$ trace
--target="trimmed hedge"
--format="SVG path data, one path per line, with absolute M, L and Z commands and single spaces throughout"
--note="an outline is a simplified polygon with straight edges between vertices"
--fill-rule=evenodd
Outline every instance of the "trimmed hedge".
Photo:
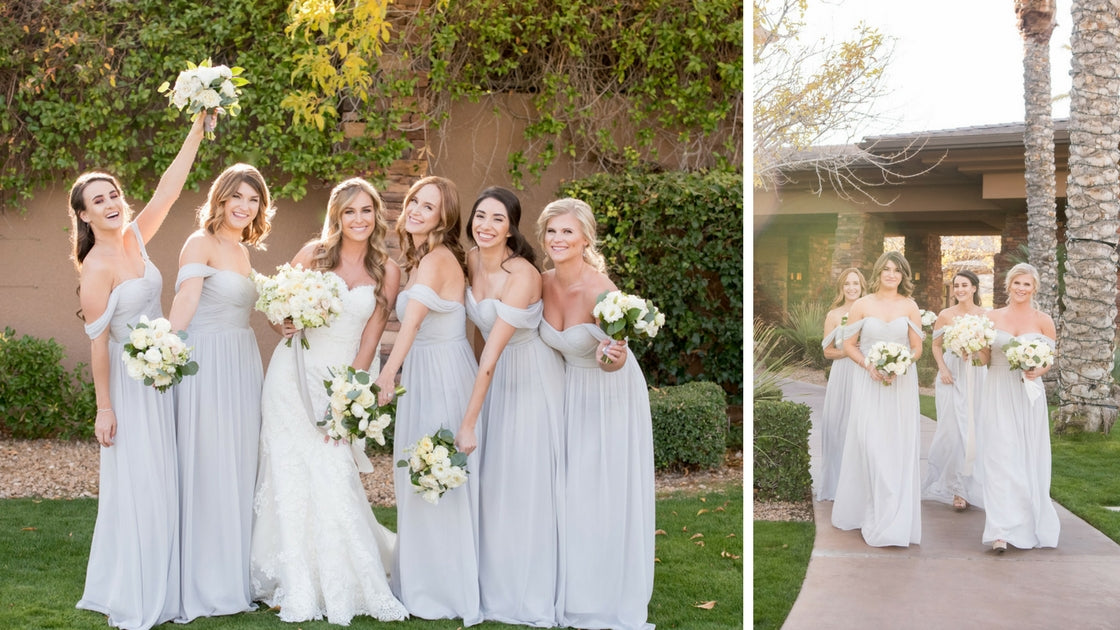
M 727 441 L 728 423 L 726 396 L 718 384 L 711 382 L 694 382 L 678 386 L 651 389 L 649 393 L 652 418 L 654 443 L 654 463 L 656 470 L 683 467 L 715 468 L 723 464 Z
M 810 427 L 810 408 L 803 404 L 786 401 L 760 401 L 754 403 L 754 482 L 755 498 L 765 500 L 801 501 L 810 498 L 812 485 L 809 464 L 808 439 Z
M 85 366 L 80 363 L 72 373 L 68 371 L 60 364 L 65 355 L 63 347 L 53 339 L 44 340 L 26 335 L 18 339 L 14 330 L 8 326 L 0 336 L 0 434 L 10 437 L 28 439 L 42 438 L 85 439 L 93 436 L 93 420 L 96 414 L 96 403 L 93 384 L 84 377 Z
M 652 386 L 677 385 L 692 381 L 715 381 L 738 403 L 743 391 L 744 276 L 743 183 L 742 173 L 715 172 L 703 173 L 672 172 L 656 174 L 601 174 L 562 185 L 559 196 L 580 198 L 590 204 L 598 223 L 602 249 L 610 273 L 620 289 L 650 299 L 665 314 L 666 323 L 657 337 L 649 341 L 631 340 L 631 346 Z

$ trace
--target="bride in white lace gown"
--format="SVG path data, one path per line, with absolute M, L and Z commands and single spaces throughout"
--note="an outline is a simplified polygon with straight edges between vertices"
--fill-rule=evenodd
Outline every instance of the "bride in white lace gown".
M 251 552 L 252 596 L 280 610 L 280 619 L 291 622 L 326 618 L 330 622 L 346 626 L 355 615 L 368 615 L 381 621 L 404 620 L 409 614 L 389 589 L 388 575 L 396 545 L 396 535 L 378 523 L 367 500 L 350 447 L 324 441 L 324 434 L 313 424 L 327 407 L 327 394 L 323 384 L 329 368 L 347 365 L 369 370 L 399 285 L 400 271 L 386 254 L 384 239 L 386 230 L 380 197 L 367 181 L 352 178 L 333 189 L 321 237 L 305 246 L 291 262 L 310 268 L 330 271 L 346 281 L 342 314 L 328 326 L 304 331 L 310 349 L 301 350 L 299 341 L 277 344 L 263 385 L 261 437 Z M 309 416 L 298 385 L 303 378 L 313 417 Z M 289 339 L 295 331 L 289 322 L 278 328 Z M 298 373 L 297 352 L 303 352 L 304 375 Z

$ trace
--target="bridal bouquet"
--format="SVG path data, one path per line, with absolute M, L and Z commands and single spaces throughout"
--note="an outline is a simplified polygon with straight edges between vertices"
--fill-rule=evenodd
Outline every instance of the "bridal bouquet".
M 244 69 L 239 67 L 230 68 L 224 65 L 214 66 L 209 58 L 197 65 L 187 61 L 188 69 L 180 72 L 173 88 L 166 80 L 157 90 L 162 94 L 166 92 L 171 105 L 180 110 L 187 109 L 192 115 L 192 121 L 208 110 L 228 111 L 231 116 L 237 116 L 241 108 L 238 100 L 241 93 L 240 87 L 250 82 L 240 76 Z M 213 130 L 207 126 L 206 133 L 208 138 L 213 139 Z
M 424 435 L 412 446 L 406 448 L 404 452 L 409 455 L 409 459 L 397 461 L 397 467 L 407 467 L 410 472 L 411 483 L 424 500 L 433 505 L 437 504 L 439 499 L 446 491 L 460 486 L 467 481 L 467 455 L 459 452 L 454 445 L 454 436 L 448 429 L 442 428 L 432 436 Z
M 923 309 L 919 309 L 922 328 L 932 328 L 937 318 L 937 314 L 931 311 Z
M 665 322 L 665 316 L 650 302 L 636 295 L 628 294 L 616 290 L 602 293 L 598 298 L 592 314 L 599 322 L 601 329 L 614 340 L 621 340 L 633 336 L 644 335 L 652 338 L 656 336 L 660 328 Z M 604 355 L 602 359 L 604 363 L 611 363 L 610 359 Z
M 341 296 L 346 290 L 345 284 L 336 274 L 304 269 L 298 265 L 294 267 L 286 263 L 278 267 L 276 275 L 266 276 L 253 272 L 252 278 L 259 295 L 255 308 L 265 314 L 272 324 L 279 324 L 290 318 L 297 329 L 315 328 L 328 325 L 342 312 Z M 305 349 L 310 346 L 305 339 L 300 339 Z M 287 339 L 287 345 L 291 346 L 291 339 Z
M 877 370 L 888 375 L 899 376 L 904 374 L 913 361 L 910 349 L 902 344 L 891 342 L 876 342 L 865 356 L 865 365 L 874 365 Z M 885 386 L 891 385 L 890 381 L 885 380 L 881 382 Z
M 1036 368 L 1045 368 L 1051 366 L 1054 361 L 1054 355 L 1051 346 L 1043 340 L 1037 338 L 1026 341 L 1015 339 L 1003 347 L 1011 369 L 1027 371 Z
M 996 336 L 994 325 L 988 318 L 980 315 L 965 315 L 953 318 L 952 324 L 945 329 L 943 340 L 944 346 L 958 356 L 962 357 L 967 354 L 973 356 L 971 363 L 975 366 L 980 365 L 980 361 L 974 354 L 991 345 Z
M 397 397 L 405 393 L 404 387 L 397 387 L 392 401 L 384 406 L 377 406 L 377 396 L 380 391 L 369 372 L 346 366 L 330 370 L 332 378 L 323 382 L 328 391 L 329 406 L 324 419 L 316 424 L 324 426 L 330 439 L 351 441 L 355 439 L 369 438 L 381 445 L 386 445 L 384 431 L 395 417 Z
M 129 376 L 162 392 L 181 381 L 184 376 L 196 374 L 199 367 L 196 361 L 190 361 L 191 348 L 186 345 L 187 332 L 183 331 L 173 332 L 169 320 L 163 317 L 151 320 L 142 315 L 135 326 L 130 326 L 129 340 L 124 345 L 122 356 Z

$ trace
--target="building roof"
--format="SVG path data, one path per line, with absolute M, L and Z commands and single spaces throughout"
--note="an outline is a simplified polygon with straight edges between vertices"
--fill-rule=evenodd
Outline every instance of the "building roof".
M 995 124 L 865 137 L 857 146 L 864 150 L 873 152 L 890 151 L 919 147 L 926 149 L 972 148 L 986 148 L 1022 146 L 1026 126 L 1024 122 Z M 1069 138 L 1067 118 L 1053 119 L 1055 144 L 1068 144 Z

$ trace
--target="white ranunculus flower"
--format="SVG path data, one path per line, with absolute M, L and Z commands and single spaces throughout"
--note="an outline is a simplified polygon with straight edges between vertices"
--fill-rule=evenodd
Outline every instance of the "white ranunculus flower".
M 215 90 L 206 90 L 199 94 L 198 99 L 202 106 L 202 108 L 208 110 L 213 109 L 221 105 L 221 97 Z
M 435 490 L 428 490 L 420 494 L 422 498 L 427 502 L 433 505 L 437 504 L 440 497 L 440 493 Z
M 163 361 L 162 353 L 160 348 L 153 346 L 144 351 L 141 356 L 150 364 L 157 364 Z

